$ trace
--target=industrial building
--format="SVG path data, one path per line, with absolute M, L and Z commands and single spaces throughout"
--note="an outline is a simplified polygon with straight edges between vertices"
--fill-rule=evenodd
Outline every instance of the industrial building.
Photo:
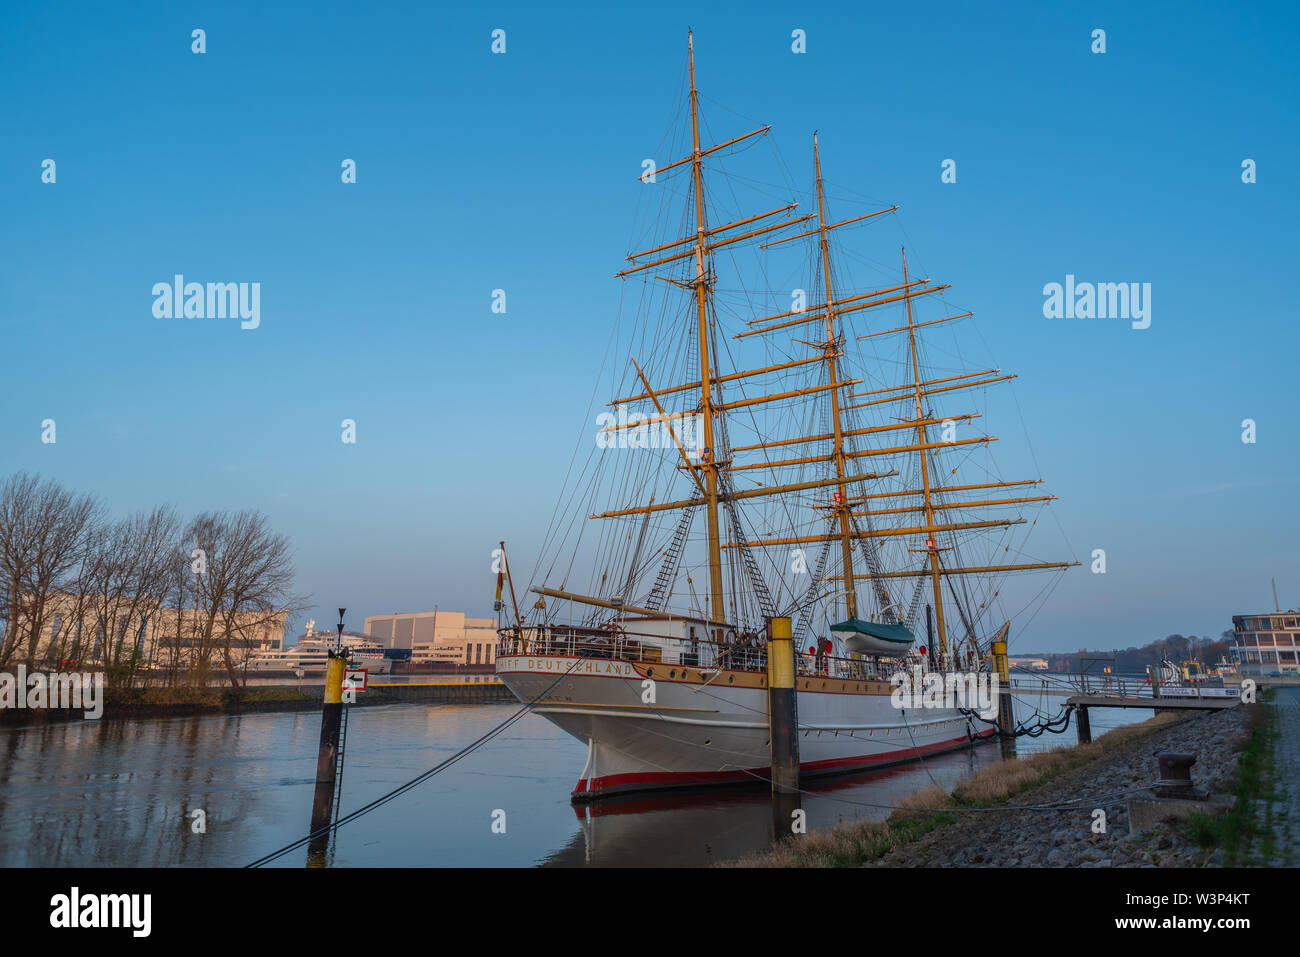
M 498 622 L 493 618 L 472 618 L 461 612 L 435 610 L 427 612 L 399 613 L 366 617 L 365 634 L 388 649 L 411 649 L 411 665 L 442 664 L 458 666 L 489 666 L 494 664 Z

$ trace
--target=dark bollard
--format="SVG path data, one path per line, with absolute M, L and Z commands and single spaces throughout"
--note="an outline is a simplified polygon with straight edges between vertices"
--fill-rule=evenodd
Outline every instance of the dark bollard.
M 1216 814 L 1229 810 L 1233 805 L 1232 799 L 1213 800 L 1208 789 L 1195 786 L 1191 776 L 1191 767 L 1196 761 L 1196 754 L 1184 752 L 1159 752 L 1155 755 L 1160 779 L 1150 789 L 1151 797 L 1131 797 L 1127 803 L 1130 833 L 1137 833 L 1151 829 L 1161 822 L 1182 821 L 1194 814 Z
M 1168 798 L 1198 799 L 1199 791 L 1195 788 L 1191 775 L 1191 767 L 1196 761 L 1196 754 L 1181 752 L 1161 752 L 1156 755 L 1159 774 L 1159 779 L 1153 790 L 1156 796 Z

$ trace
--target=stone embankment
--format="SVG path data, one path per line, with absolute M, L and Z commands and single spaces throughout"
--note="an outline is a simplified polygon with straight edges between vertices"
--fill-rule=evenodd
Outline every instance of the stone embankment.
M 936 786 L 908 797 L 887 821 L 855 821 L 784 842 L 769 852 L 736 863 L 740 866 L 1031 867 L 1193 867 L 1266 862 L 1273 843 L 1241 809 L 1255 792 L 1267 791 L 1273 752 L 1267 719 L 1271 707 L 1262 703 L 1219 711 L 1166 714 L 1109 732 L 1093 742 L 1002 762 L 983 768 L 949 794 Z M 1208 795 L 1204 815 L 1192 820 L 1164 821 L 1130 834 L 1128 799 L 1150 798 L 1159 774 L 1155 755 L 1160 752 L 1190 752 L 1197 756 L 1191 772 L 1194 785 Z M 1252 768 L 1243 786 L 1237 767 Z
M 1131 834 L 1126 806 L 1128 797 L 1145 797 L 1159 776 L 1154 755 L 1161 751 L 1190 752 L 1197 756 L 1191 771 L 1194 784 L 1209 791 L 1219 804 L 1231 797 L 1237 760 L 1246 745 L 1251 708 L 1244 706 L 1225 711 L 1193 713 L 1146 727 L 1107 753 L 1056 774 L 1047 781 L 1011 796 L 1007 810 L 964 814 L 956 824 L 925 835 L 909 846 L 895 848 L 870 864 L 877 866 L 913 866 L 1182 867 L 1224 864 L 1222 849 L 1205 849 L 1189 841 L 1182 822 L 1157 823 L 1151 830 Z M 1075 804 L 1071 810 L 1015 810 L 1011 807 Z M 1106 833 L 1094 833 L 1094 811 L 1099 807 L 1105 814 Z

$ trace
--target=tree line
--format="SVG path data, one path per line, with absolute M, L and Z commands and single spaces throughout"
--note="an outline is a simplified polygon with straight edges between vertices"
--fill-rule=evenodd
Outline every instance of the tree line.
M 1126 649 L 1094 650 L 1083 650 L 1073 653 L 1052 653 L 1035 655 L 1046 660 L 1050 671 L 1078 671 L 1081 658 L 1114 658 L 1115 674 L 1144 674 L 1149 666 L 1158 665 L 1165 657 L 1175 662 L 1195 660 L 1208 667 L 1215 665 L 1223 658 L 1233 660 L 1230 651 L 1233 632 L 1226 629 L 1218 639 L 1172 634 L 1141 647 L 1132 646 Z
M 109 687 L 148 684 L 203 686 L 223 671 L 235 688 L 243 687 L 248 649 L 259 637 L 305 607 L 306 598 L 292 594 L 294 570 L 288 539 L 272 530 L 265 515 L 255 510 L 207 511 L 185 520 L 168 504 L 114 519 L 99 498 L 71 490 L 56 481 L 19 471 L 6 477 L 0 492 L 0 669 L 25 664 L 29 671 L 54 665 L 103 668 Z

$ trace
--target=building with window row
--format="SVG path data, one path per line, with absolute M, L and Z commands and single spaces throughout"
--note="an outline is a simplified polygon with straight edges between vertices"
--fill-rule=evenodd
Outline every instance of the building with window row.
M 399 613 L 367 617 L 365 621 L 365 635 L 387 648 L 411 649 L 411 661 L 413 665 L 437 663 L 460 666 L 489 666 L 494 664 L 498 622 L 493 618 L 472 618 L 461 612 L 442 611 L 435 608 L 432 612 L 412 613 Z
M 1241 675 L 1266 676 L 1274 672 L 1300 675 L 1300 612 L 1292 611 L 1233 616 L 1233 656 Z
M 244 612 L 217 616 L 209 634 L 206 610 L 166 608 L 156 601 L 144 602 L 110 596 L 57 594 L 48 600 L 34 658 L 41 666 L 98 667 L 129 664 L 142 671 L 192 668 L 198 658 L 205 657 L 218 668 L 223 664 L 225 643 L 229 640 L 232 663 L 241 668 L 253 651 L 282 649 L 288 612 Z M 15 660 L 25 658 L 25 649 Z

